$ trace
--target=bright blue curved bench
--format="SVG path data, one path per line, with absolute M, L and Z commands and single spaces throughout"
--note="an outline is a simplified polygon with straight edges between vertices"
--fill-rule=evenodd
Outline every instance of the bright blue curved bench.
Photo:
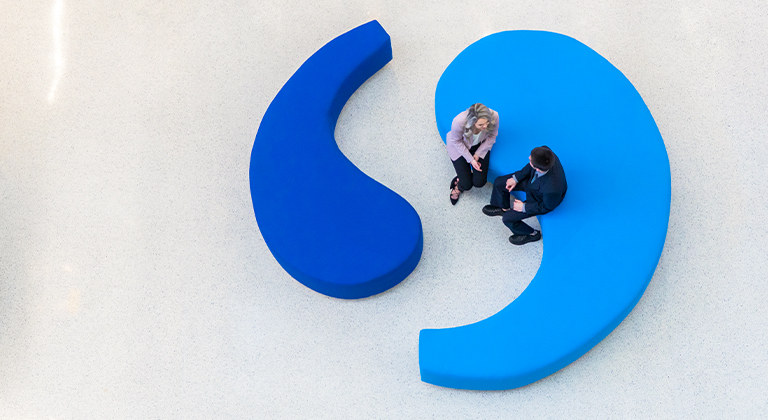
M 334 139 L 335 125 L 343 106 L 355 90 L 392 59 L 390 38 L 378 22 L 372 21 L 337 37 L 312 55 L 283 86 L 266 111 L 255 139 L 250 163 L 250 183 L 254 212 L 263 238 L 275 258 L 288 273 L 301 283 L 318 292 L 333 297 L 349 299 L 367 297 L 384 291 L 398 284 L 414 270 L 421 256 L 423 240 L 420 218 L 411 205 L 398 195 L 364 174 L 341 153 Z
M 510 389 L 530 384 L 570 364 L 602 340 L 625 318 L 640 299 L 652 277 L 664 244 L 669 216 L 671 187 L 669 163 L 664 143 L 649 111 L 631 83 L 603 57 L 574 39 L 559 34 L 534 31 L 512 31 L 489 35 L 466 48 L 448 67 L 438 83 L 435 100 L 438 130 L 444 139 L 454 116 L 478 101 L 499 112 L 503 120 L 491 160 L 489 179 L 521 169 L 534 146 L 547 145 L 561 158 L 569 185 L 564 202 L 554 211 L 539 218 L 543 231 L 544 251 L 540 269 L 525 291 L 501 312 L 474 324 L 455 328 L 420 331 L 419 356 L 422 381 L 446 387 L 485 390 Z M 477 63 L 488 63 L 478 72 Z M 516 264 L 512 260 L 495 264 Z

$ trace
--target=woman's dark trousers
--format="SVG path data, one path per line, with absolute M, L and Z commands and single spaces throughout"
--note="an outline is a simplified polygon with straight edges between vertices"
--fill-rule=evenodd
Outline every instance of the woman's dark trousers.
M 472 168 L 470 163 L 469 163 L 461 156 L 456 160 L 452 162 L 457 174 L 459 181 L 458 185 L 461 192 L 469 190 L 474 186 L 479 188 L 484 186 L 487 181 L 488 168 L 491 152 L 489 151 L 484 158 L 478 160 L 481 166 L 482 171 L 477 171 Z M 478 144 L 469 149 L 470 154 L 474 155 L 481 144 Z

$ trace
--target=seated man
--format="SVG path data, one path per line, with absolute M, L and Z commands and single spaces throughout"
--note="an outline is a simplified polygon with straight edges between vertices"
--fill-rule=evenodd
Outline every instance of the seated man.
M 514 233 L 509 239 L 512 244 L 519 245 L 540 240 L 541 232 L 534 229 L 521 220 L 550 212 L 562 202 L 567 189 L 567 184 L 563 168 L 557 156 L 546 146 L 533 148 L 529 157 L 529 164 L 520 170 L 512 174 L 496 177 L 490 203 L 482 209 L 487 216 L 503 216 L 503 223 Z M 510 191 L 523 191 L 527 194 L 525 203 L 516 199 L 510 209 Z

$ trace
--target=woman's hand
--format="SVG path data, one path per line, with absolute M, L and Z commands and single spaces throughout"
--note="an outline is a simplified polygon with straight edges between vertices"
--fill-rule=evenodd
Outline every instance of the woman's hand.
M 480 163 L 478 162 L 476 158 L 472 160 L 471 164 L 474 169 L 478 171 L 482 171 Z

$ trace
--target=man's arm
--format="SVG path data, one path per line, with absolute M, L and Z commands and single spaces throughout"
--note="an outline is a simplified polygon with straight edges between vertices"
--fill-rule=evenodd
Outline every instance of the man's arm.
M 517 183 L 519 183 L 524 180 L 530 178 L 533 168 L 528 164 L 526 164 L 523 168 L 513 173 L 513 176 Z
M 523 212 L 533 215 L 545 214 L 555 209 L 562 201 L 563 197 L 562 193 L 556 192 L 543 194 L 542 202 L 534 200 L 532 196 L 526 198 L 528 199 L 523 204 Z

